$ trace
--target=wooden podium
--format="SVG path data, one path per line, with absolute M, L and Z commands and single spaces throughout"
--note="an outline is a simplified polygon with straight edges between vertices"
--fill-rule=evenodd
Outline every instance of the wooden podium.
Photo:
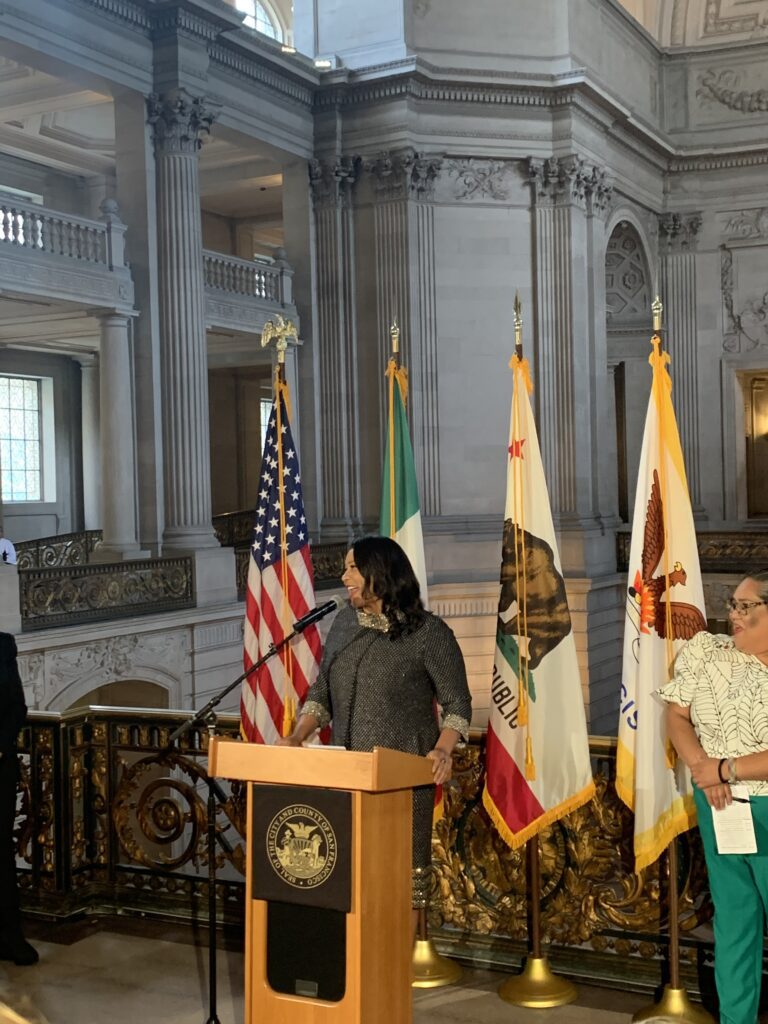
M 271 747 L 215 737 L 210 743 L 209 770 L 213 776 L 248 781 L 247 844 L 245 960 L 245 1023 L 257 1024 L 412 1024 L 412 926 L 411 922 L 412 788 L 433 782 L 430 760 L 380 747 L 368 754 L 336 749 Z

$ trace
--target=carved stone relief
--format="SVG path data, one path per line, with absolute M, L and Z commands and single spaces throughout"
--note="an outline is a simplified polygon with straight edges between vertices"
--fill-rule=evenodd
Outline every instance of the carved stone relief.
M 739 353 L 768 347 L 768 275 L 761 274 L 766 289 L 757 297 L 743 298 L 739 295 L 733 249 L 724 244 L 721 248 L 721 287 L 725 333 L 723 341 L 723 348 L 726 352 Z M 742 257 L 747 250 L 737 250 Z M 765 264 L 765 253 L 760 263 Z M 744 290 L 749 293 L 749 285 Z
M 700 99 L 702 107 L 709 108 L 719 106 L 744 114 L 754 114 L 768 111 L 768 88 L 742 88 L 743 79 L 749 75 L 748 69 L 740 71 L 727 68 L 719 70 L 712 69 L 700 74 L 696 96 Z M 764 72 L 761 66 L 755 70 L 761 81 L 764 80 Z
M 730 214 L 724 228 L 725 234 L 729 239 L 768 239 L 768 206 L 759 209 L 743 210 Z
M 447 163 L 446 169 L 452 181 L 452 195 L 454 199 L 464 200 L 489 199 L 502 202 L 508 200 L 514 172 L 517 164 L 512 161 L 469 159 Z
M 90 687 L 122 679 L 141 677 L 143 669 L 159 670 L 176 678 L 180 678 L 184 674 L 186 655 L 189 649 L 189 636 L 184 630 L 170 633 L 120 636 L 97 640 L 79 647 L 55 651 L 49 656 L 48 675 L 59 690 L 77 680 L 88 679 Z

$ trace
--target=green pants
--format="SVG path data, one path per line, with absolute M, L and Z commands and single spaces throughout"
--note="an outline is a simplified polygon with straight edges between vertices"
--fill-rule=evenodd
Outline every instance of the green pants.
M 768 797 L 751 797 L 751 804 L 757 843 L 757 853 L 748 855 L 718 854 L 711 811 L 703 792 L 693 787 L 714 907 L 715 977 L 719 999 L 721 1024 L 753 1024 L 757 1021 L 762 975 L 763 938 L 768 907 Z

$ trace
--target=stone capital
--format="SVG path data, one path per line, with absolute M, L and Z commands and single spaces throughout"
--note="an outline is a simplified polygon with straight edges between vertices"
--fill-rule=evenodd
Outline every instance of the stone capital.
M 352 189 L 358 177 L 361 162 L 359 157 L 354 156 L 341 156 L 333 161 L 313 159 L 309 162 L 309 181 L 313 200 L 315 204 L 327 203 L 341 205 L 349 204 Z
M 426 200 L 433 198 L 435 183 L 443 162 L 443 157 L 437 154 L 427 155 L 418 154 L 415 150 L 410 148 L 400 151 L 382 151 L 374 158 L 364 162 L 364 170 L 372 176 L 374 189 L 380 199 L 393 199 L 408 198 Z
M 202 135 L 209 133 L 218 113 L 217 109 L 206 103 L 203 97 L 192 95 L 182 87 L 161 95 L 154 93 L 150 94 L 147 100 L 148 122 L 153 128 L 155 146 L 157 154 L 170 153 L 196 154 L 202 144 Z
M 694 249 L 702 222 L 702 217 L 700 212 L 692 213 L 664 213 L 659 218 L 659 239 L 662 253 L 684 253 Z
M 535 205 L 544 206 L 575 206 L 590 214 L 602 216 L 605 212 L 614 190 L 605 170 L 594 165 L 575 155 L 563 157 L 551 157 L 544 160 L 528 157 L 528 175 Z

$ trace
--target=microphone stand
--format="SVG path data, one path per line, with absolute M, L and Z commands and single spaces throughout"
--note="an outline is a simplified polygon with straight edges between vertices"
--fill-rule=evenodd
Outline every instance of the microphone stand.
M 209 1013 L 205 1024 L 221 1024 L 217 1014 L 217 951 L 216 928 L 216 846 L 217 840 L 228 853 L 232 850 L 222 835 L 216 833 L 216 800 L 224 802 L 227 798 L 214 777 L 208 773 L 207 826 L 208 884 L 209 968 Z M 295 637 L 303 631 L 294 629 L 277 644 L 273 642 L 267 652 L 230 684 L 172 732 L 162 753 L 167 754 L 173 744 L 195 726 L 201 724 L 207 725 L 209 740 L 215 735 L 217 719 L 215 709 L 228 694 L 279 652 Z

